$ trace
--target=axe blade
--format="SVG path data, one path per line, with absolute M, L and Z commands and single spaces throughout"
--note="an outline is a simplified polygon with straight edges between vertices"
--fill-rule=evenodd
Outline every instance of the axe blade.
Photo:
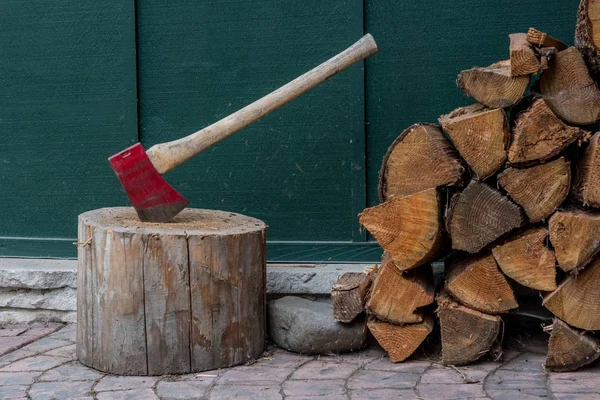
M 142 145 L 138 143 L 110 157 L 109 161 L 141 221 L 152 222 L 165 222 L 170 220 L 188 205 L 189 201 L 172 188 L 158 172 L 152 163 Z

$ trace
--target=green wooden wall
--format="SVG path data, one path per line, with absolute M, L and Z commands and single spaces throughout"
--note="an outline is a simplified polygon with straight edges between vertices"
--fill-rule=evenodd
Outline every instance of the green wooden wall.
M 377 172 L 386 147 L 406 126 L 419 121 L 435 122 L 438 115 L 470 102 L 453 84 L 458 70 L 491 63 L 508 56 L 508 34 L 535 26 L 571 43 L 578 1 L 523 1 L 473 0 L 408 2 L 387 0 L 302 0 L 220 0 L 211 2 L 184 0 L 98 0 L 94 2 L 26 0 L 0 2 L 0 138 L 0 256 L 75 257 L 76 216 L 85 210 L 128 203 L 105 158 L 140 139 L 146 147 L 194 132 L 260 97 L 347 47 L 367 31 L 375 35 L 381 53 L 355 66 L 219 144 L 168 174 L 169 183 L 192 201 L 192 206 L 232 210 L 260 218 L 268 222 L 268 259 L 274 261 L 374 261 L 381 252 L 359 227 L 356 215 L 368 204 L 376 204 Z

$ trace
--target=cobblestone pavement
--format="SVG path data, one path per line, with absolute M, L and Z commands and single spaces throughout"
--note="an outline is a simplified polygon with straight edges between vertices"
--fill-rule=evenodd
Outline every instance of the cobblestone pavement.
M 418 358 L 404 363 L 392 364 L 381 349 L 374 347 L 355 353 L 337 356 L 307 356 L 295 354 L 271 347 L 261 359 L 250 365 L 179 376 L 143 377 L 122 377 L 104 374 L 84 366 L 75 357 L 75 326 L 46 326 L 14 326 L 0 331 L 0 364 L 0 399 L 53 399 L 106 400 L 125 399 L 134 400 L 171 399 L 325 399 L 329 400 L 372 399 L 539 399 L 600 399 L 600 368 L 594 367 L 572 373 L 548 374 L 542 369 L 544 342 L 525 345 L 528 351 L 506 350 L 504 363 L 481 361 L 470 366 L 457 368 L 441 366 L 435 359 Z M 14 338 L 28 338 L 21 341 Z

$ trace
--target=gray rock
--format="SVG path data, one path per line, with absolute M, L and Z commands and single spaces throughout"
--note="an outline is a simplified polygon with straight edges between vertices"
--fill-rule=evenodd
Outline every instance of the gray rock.
M 74 311 L 46 310 L 32 310 L 22 309 L 0 308 L 0 325 L 5 324 L 30 323 L 31 322 L 57 322 L 72 323 L 76 322 L 77 317 L 77 313 Z
M 0 287 L 4 288 L 23 289 L 54 289 L 64 287 L 76 288 L 76 260 L 70 260 L 28 259 L 10 258 L 0 258 Z
M 311 354 L 324 354 L 339 353 L 357 350 L 365 344 L 368 333 L 364 326 L 364 321 L 356 321 L 350 324 L 345 324 L 335 321 L 330 299 L 315 301 L 293 296 L 288 296 L 275 300 L 269 301 L 268 306 L 269 334 L 273 341 L 280 347 L 292 352 Z
M 36 309 L 56 310 L 67 311 L 75 311 L 77 298 L 76 289 L 68 287 L 58 289 L 54 289 L 46 291 L 38 290 L 26 290 L 22 289 L 16 290 L 12 290 L 0 289 L 0 308 L 13 308 Z
M 272 294 L 330 294 L 331 288 L 333 284 L 343 273 L 350 272 L 363 272 L 365 264 L 323 264 L 301 265 L 277 264 L 269 264 L 267 267 L 267 293 Z

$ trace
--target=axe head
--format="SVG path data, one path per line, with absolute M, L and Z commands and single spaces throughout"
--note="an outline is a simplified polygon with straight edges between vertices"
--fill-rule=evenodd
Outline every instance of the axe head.
M 141 221 L 154 222 L 165 222 L 170 220 L 187 206 L 189 202 L 169 185 L 163 177 L 158 173 L 141 144 L 138 143 L 110 157 L 109 161 Z

